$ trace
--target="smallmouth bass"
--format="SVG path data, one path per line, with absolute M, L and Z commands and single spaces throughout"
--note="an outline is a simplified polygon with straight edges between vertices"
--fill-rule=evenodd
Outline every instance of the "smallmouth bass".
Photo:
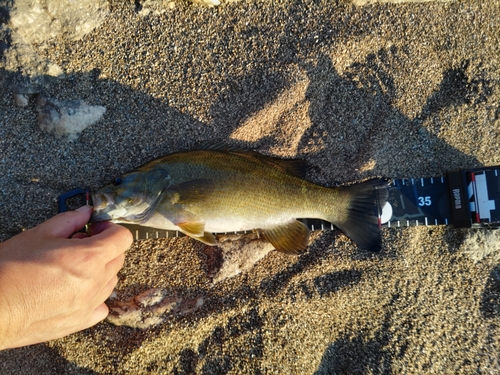
M 302 178 L 305 170 L 305 162 L 298 160 L 288 160 L 269 157 L 253 151 L 245 151 L 233 149 L 211 148 L 198 150 L 178 152 L 159 158 L 117 178 L 110 184 L 93 193 L 94 211 L 91 222 L 109 220 L 113 222 L 135 224 L 165 230 L 177 230 L 208 245 L 216 245 L 215 233 L 257 230 L 279 251 L 294 254 L 302 252 L 308 246 L 310 232 L 306 225 L 295 219 L 300 218 L 321 219 L 331 222 L 362 248 L 372 251 L 379 251 L 381 247 L 381 237 L 376 214 L 376 201 L 377 191 L 382 207 L 387 196 L 387 182 L 381 179 L 373 179 L 354 185 L 329 188 L 312 183 Z

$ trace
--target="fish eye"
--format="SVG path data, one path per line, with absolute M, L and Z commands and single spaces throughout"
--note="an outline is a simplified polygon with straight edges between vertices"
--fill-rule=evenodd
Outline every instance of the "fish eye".
M 123 179 L 119 177 L 118 177 L 114 179 L 112 183 L 113 183 L 114 186 L 119 186 L 123 181 Z

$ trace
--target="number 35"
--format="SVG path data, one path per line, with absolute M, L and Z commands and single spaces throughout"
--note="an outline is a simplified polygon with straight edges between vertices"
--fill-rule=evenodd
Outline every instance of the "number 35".
M 418 205 L 421 206 L 430 206 L 432 204 L 430 196 L 424 196 L 426 197 L 421 196 L 419 197 L 418 198 Z

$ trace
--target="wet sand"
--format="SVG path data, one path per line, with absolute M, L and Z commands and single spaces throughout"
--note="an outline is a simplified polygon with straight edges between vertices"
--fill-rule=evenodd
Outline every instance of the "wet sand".
M 47 81 L 43 94 L 63 100 L 84 99 L 87 103 L 107 107 L 103 119 L 86 129 L 75 142 L 55 138 L 37 128 L 33 99 L 27 107 L 14 107 L 12 97 L 3 87 L 0 97 L 0 209 L 0 237 L 1 241 L 56 214 L 56 196 L 83 184 L 95 189 L 120 174 L 163 154 L 188 149 L 208 142 L 240 146 L 278 157 L 305 159 L 314 166 L 307 178 L 325 185 L 355 182 L 375 175 L 395 178 L 440 176 L 450 170 L 500 164 L 500 7 L 495 0 L 398 4 L 378 4 L 356 7 L 345 2 L 317 1 L 238 2 L 209 9 L 182 3 L 147 11 L 114 0 L 104 23 L 77 42 L 63 38 L 35 47 L 38 53 L 63 68 L 65 79 Z M 128 252 L 117 290 L 123 300 L 154 287 L 172 296 L 186 300 L 204 299 L 199 309 L 169 315 L 163 323 L 144 330 L 104 322 L 88 330 L 44 344 L 0 352 L 1 374 L 394 374 L 493 374 L 500 371 L 500 233 L 484 231 L 459 230 L 441 226 L 383 230 L 383 251 L 375 255 L 360 249 L 338 231 L 315 232 L 308 251 L 299 257 L 270 252 L 238 275 L 213 283 L 214 275 L 223 265 L 220 253 L 188 238 L 137 241 Z

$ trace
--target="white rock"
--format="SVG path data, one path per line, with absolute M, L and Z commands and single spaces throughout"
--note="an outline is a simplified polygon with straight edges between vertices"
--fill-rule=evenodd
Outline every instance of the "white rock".
M 60 101 L 52 98 L 48 98 L 38 94 L 37 100 L 38 122 L 39 126 L 42 130 L 54 135 L 59 138 L 66 136 L 70 140 L 75 140 L 84 129 L 100 120 L 106 110 L 105 107 L 88 105 L 85 101 L 81 100 Z
M 500 231 L 498 230 L 494 231 L 486 229 L 484 230 L 480 230 L 470 231 L 460 247 L 470 258 L 477 262 L 481 261 L 487 257 L 491 257 L 496 261 L 500 261 Z
M 199 4 L 204 5 L 210 7 L 216 6 L 220 5 L 220 1 L 218 0 L 192 0 L 190 1 L 196 4 Z
M 259 238 L 252 234 L 246 235 L 231 235 L 219 236 L 219 241 L 218 245 L 222 250 L 223 263 L 219 270 L 215 274 L 212 281 L 215 284 L 235 276 L 254 267 L 257 262 L 263 258 L 275 248 L 266 240 Z
M 63 35 L 68 38 L 74 40 L 78 40 L 101 24 L 109 13 L 109 6 L 107 0 L 84 0 L 72 1 L 50 0 L 16 0 L 13 8 L 10 13 L 10 18 L 9 27 L 28 43 L 40 43 Z
M 28 104 L 29 103 L 29 99 L 27 95 L 21 94 L 13 94 L 13 97 L 15 105 L 19 107 L 26 107 Z
M 26 78 L 20 86 L 10 82 L 8 86 L 11 91 L 22 94 L 40 93 L 40 86 L 51 77 L 63 78 L 64 72 L 59 66 L 43 57 L 34 49 L 33 44 L 42 44 L 49 40 L 63 37 L 72 40 L 78 40 L 101 24 L 109 13 L 109 5 L 107 0 L 80 0 L 76 1 L 60 0 L 18 0 L 3 8 L 4 12 L 8 12 L 4 18 L 9 22 L 1 26 L 5 28 L 3 35 L 9 35 L 11 40 L 2 51 L 5 69 L 12 76 L 14 72 L 19 73 Z M 7 79 L 0 77 L 0 84 Z M 13 81 L 8 77 L 7 81 Z
M 155 288 L 153 288 L 145 291 L 135 297 L 135 300 L 137 304 L 141 307 L 149 307 L 157 304 L 161 302 L 165 297 L 165 291 L 161 289 Z

